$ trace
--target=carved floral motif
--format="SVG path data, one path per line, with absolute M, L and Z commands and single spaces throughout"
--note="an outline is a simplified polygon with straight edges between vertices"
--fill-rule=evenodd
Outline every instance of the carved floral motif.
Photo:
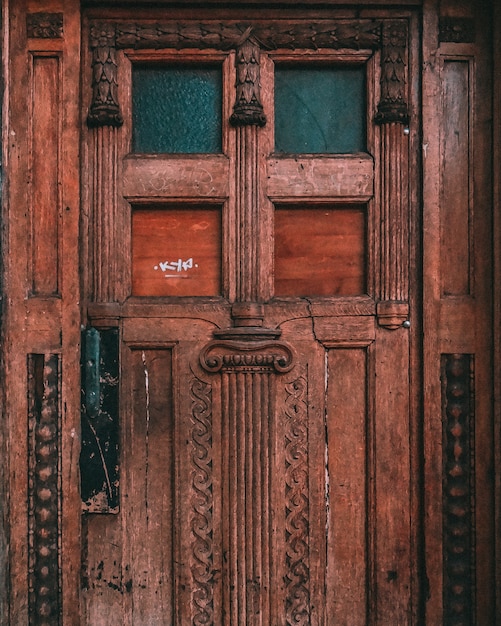
M 39 38 L 44 39 L 59 38 L 63 37 L 63 13 L 54 13 L 38 12 L 27 14 L 26 21 L 28 38 Z

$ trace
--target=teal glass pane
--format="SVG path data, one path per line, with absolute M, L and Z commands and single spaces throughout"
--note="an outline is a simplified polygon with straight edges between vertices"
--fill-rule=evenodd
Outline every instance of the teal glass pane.
M 365 126 L 366 106 L 365 67 L 320 67 L 312 68 L 302 67 L 276 67 L 275 72 L 275 151 L 287 153 L 351 153 L 366 151 L 366 130 Z
M 170 67 L 152 67 L 134 66 L 132 74 L 132 85 L 133 151 L 137 153 L 216 153 L 222 151 L 222 75 L 221 68 L 213 67 L 174 66 Z

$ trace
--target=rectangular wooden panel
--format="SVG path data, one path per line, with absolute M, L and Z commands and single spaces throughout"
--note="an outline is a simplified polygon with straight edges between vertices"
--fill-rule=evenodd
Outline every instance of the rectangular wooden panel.
M 470 163 L 471 141 L 470 119 L 471 111 L 470 86 L 470 64 L 468 60 L 444 60 L 442 73 L 443 89 L 443 98 L 442 107 L 444 124 L 441 151 L 441 164 L 442 180 L 440 213 L 441 229 L 441 292 L 443 297 L 467 295 L 471 292 L 470 280 L 472 257 L 470 228 L 472 219 L 471 210 L 471 170 Z
M 363 207 L 353 206 L 338 208 L 331 206 L 277 206 L 275 213 L 275 296 L 311 296 L 360 295 L 365 292 L 366 259 L 365 250 L 365 231 L 366 215 Z
M 189 296 L 218 295 L 221 290 L 221 216 L 219 208 L 166 208 L 135 210 L 132 217 L 132 294 L 138 296 Z
M 31 204 L 30 208 L 31 226 L 31 290 L 33 295 L 55 295 L 59 292 L 58 277 L 60 195 L 59 190 L 60 98 L 60 62 L 58 56 L 33 56 L 32 63 L 31 159 Z
M 329 479 L 327 555 L 327 614 L 332 623 L 347 623 L 347 615 L 351 624 L 365 624 L 367 615 L 368 550 L 367 541 L 367 487 L 366 478 L 367 456 L 367 426 L 366 349 L 342 349 L 328 351 L 328 364 L 329 372 L 327 394 L 327 424 L 328 454 L 327 467 Z
M 292 158 L 277 157 L 268 160 L 268 180 L 267 193 L 273 199 L 304 197 L 313 198 L 337 198 L 345 200 L 352 200 L 365 201 L 371 198 L 373 194 L 374 165 L 372 157 L 368 155 L 357 155 L 355 156 L 335 156 L 311 157 L 303 156 Z
M 129 424 L 124 433 L 126 451 L 124 457 L 127 475 L 124 497 L 124 523 L 127 530 L 127 549 L 126 562 L 129 567 L 130 581 L 131 623 L 157 625 L 174 623 L 174 553 L 173 542 L 174 524 L 174 471 L 172 365 L 172 353 L 170 349 L 145 349 L 137 348 L 127 353 L 127 362 L 131 376 Z
M 123 194 L 127 199 L 142 198 L 161 198 L 165 197 L 186 198 L 211 197 L 223 199 L 228 196 L 228 180 L 229 162 L 226 156 L 207 155 L 202 158 L 198 157 L 188 157 L 128 158 L 124 160 L 123 181 Z

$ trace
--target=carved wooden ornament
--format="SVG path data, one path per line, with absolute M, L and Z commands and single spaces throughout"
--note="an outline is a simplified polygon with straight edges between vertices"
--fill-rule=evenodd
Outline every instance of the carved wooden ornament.
M 117 95 L 117 71 L 115 49 L 210 48 L 223 50 L 236 49 L 237 80 L 235 105 L 231 120 L 234 125 L 264 125 L 266 120 L 259 94 L 259 50 L 290 49 L 377 49 L 383 46 L 382 65 L 381 98 L 376 119 L 377 123 L 396 122 L 407 123 L 408 117 L 405 93 L 407 26 L 406 21 L 356 20 L 326 20 L 308 24 L 285 24 L 271 21 L 264 24 L 218 23 L 157 23 L 153 24 L 94 22 L 91 27 L 90 41 L 93 57 L 93 95 L 88 118 L 88 126 L 121 126 L 122 120 Z

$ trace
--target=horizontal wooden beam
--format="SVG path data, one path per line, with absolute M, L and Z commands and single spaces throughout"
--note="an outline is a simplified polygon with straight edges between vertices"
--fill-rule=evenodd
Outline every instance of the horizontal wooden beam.
M 124 161 L 123 194 L 127 199 L 172 198 L 212 198 L 223 199 L 228 196 L 229 162 L 225 156 L 202 155 L 195 158 L 183 157 L 129 158 Z
M 322 155 L 317 157 L 276 157 L 268 160 L 268 180 L 267 193 L 271 199 L 316 198 L 362 202 L 368 201 L 373 195 L 374 166 L 372 158 L 368 155 L 358 156 L 334 156 L 330 157 Z

